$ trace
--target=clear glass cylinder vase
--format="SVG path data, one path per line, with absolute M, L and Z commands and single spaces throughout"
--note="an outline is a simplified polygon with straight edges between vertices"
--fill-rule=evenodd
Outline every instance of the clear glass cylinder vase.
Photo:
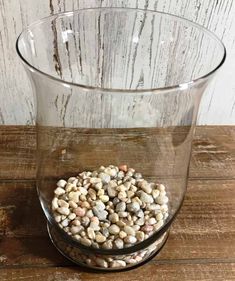
M 225 59 L 225 48 L 219 39 L 205 28 L 184 19 L 172 15 L 159 12 L 122 8 L 96 8 L 73 11 L 50 16 L 32 24 L 21 33 L 17 41 L 17 51 L 31 80 L 35 95 L 37 139 L 37 186 L 39 198 L 48 222 L 48 228 L 51 239 L 60 252 L 78 264 L 95 269 L 110 270 L 120 270 L 140 265 L 156 255 L 166 241 L 170 226 L 181 206 L 186 190 L 192 142 L 199 105 L 203 93 L 208 84 Z M 135 226 L 140 217 L 136 214 L 123 209 L 123 217 L 119 214 L 119 247 L 115 234 L 106 234 L 110 227 L 110 216 L 116 209 L 110 211 L 117 202 L 132 203 L 132 196 L 136 196 L 142 215 L 142 224 Z M 98 217 L 103 228 L 92 232 L 95 236 L 85 243 L 86 232 L 95 214 L 91 210 L 86 223 L 77 210 L 88 211 L 94 204 L 89 188 L 94 190 L 96 201 L 100 200 L 105 204 L 106 215 L 103 219 Z M 110 184 L 102 178 L 103 191 L 96 190 L 91 180 L 105 171 L 112 171 L 108 178 L 118 187 L 114 196 L 110 196 L 102 201 L 102 195 L 106 195 Z M 52 204 L 55 190 L 59 185 L 64 206 L 70 211 L 55 216 L 55 209 Z M 69 193 L 84 190 L 87 195 L 71 203 Z M 126 226 L 131 226 L 135 232 L 129 242 L 124 239 Z M 71 231 L 75 219 L 81 228 Z M 97 241 L 96 236 L 102 235 L 106 241 Z M 148 202 L 143 198 L 147 194 Z

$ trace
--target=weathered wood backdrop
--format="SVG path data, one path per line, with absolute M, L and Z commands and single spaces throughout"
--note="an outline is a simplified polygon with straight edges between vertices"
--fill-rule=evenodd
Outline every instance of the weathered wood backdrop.
M 179 1 L 159 0 L 17 0 L 0 0 L 0 124 L 32 124 L 34 121 L 34 110 L 31 89 L 29 82 L 17 56 L 15 50 L 15 41 L 22 28 L 36 20 L 45 16 L 62 11 L 67 11 L 79 8 L 103 6 L 115 6 L 134 7 L 158 10 L 175 14 L 184 17 L 200 24 L 214 32 L 222 39 L 227 49 L 227 60 L 223 68 L 219 73 L 204 96 L 201 105 L 198 122 L 200 124 L 235 124 L 235 40 L 235 1 L 231 0 L 183 0 Z

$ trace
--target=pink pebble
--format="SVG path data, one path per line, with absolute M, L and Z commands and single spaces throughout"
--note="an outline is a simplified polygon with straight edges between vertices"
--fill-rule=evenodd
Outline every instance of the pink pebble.
M 153 226 L 151 225 L 146 225 L 142 227 L 141 230 L 148 233 L 149 232 L 153 231 Z
M 120 168 L 118 169 L 124 172 L 127 172 L 128 168 L 127 169 L 127 165 L 121 165 L 117 168 Z
M 77 216 L 82 217 L 85 215 L 85 209 L 84 209 L 80 207 L 79 207 L 75 209 L 74 212 Z
M 90 220 L 93 222 L 97 224 L 99 224 L 99 220 L 98 217 L 94 216 L 93 218 L 92 216 Z

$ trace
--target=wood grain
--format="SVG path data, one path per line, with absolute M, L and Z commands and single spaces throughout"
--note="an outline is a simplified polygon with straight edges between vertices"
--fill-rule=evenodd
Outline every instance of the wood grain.
M 0 271 L 0 277 L 2 281 L 16 281 L 14 280 L 39 281 L 43 280 L 46 281 L 65 281 L 63 280 L 72 281 L 92 281 L 97 280 L 108 281 L 114 279 L 114 280 L 131 281 L 143 280 L 150 281 L 164 281 L 168 280 L 177 281 L 189 281 L 187 280 L 196 281 L 233 281 L 235 273 L 235 263 L 219 263 L 203 264 L 197 263 L 193 264 L 156 264 L 151 262 L 139 268 L 126 272 L 102 274 L 98 273 L 88 273 L 77 267 L 69 267 L 65 268 L 61 267 L 49 268 L 31 268 L 11 269 L 7 269 Z
M 226 178 L 230 179 L 235 178 L 235 126 L 226 126 L 224 127 L 197 127 L 193 146 L 193 150 L 190 169 L 190 178 Z M 35 151 L 36 143 L 35 128 L 32 126 L 0 126 L 0 152 L 1 156 L 0 167 L 0 179 L 35 179 Z
M 153 0 L 129 0 L 125 1 L 119 0 L 115 1 L 109 0 L 72 0 L 68 1 L 64 0 L 50 0 L 34 1 L 32 6 L 32 0 L 21 0 L 17 1 L 9 0 L 0 0 L 0 51 L 2 55 L 0 58 L 0 97 L 1 101 L 0 108 L 0 124 L 33 124 L 35 119 L 32 90 L 22 66 L 20 63 L 15 51 L 15 42 L 17 37 L 23 28 L 34 21 L 54 13 L 76 9 L 78 8 L 114 6 L 134 7 L 157 10 L 172 13 L 186 18 L 207 27 L 221 38 L 225 44 L 227 49 L 227 61 L 224 67 L 203 98 L 199 115 L 198 124 L 235 124 L 235 97 L 234 92 L 235 82 L 233 78 L 235 67 L 233 63 L 235 57 L 234 48 L 235 42 L 233 36 L 235 28 L 234 11 L 235 13 L 235 2 L 231 0 L 212 1 L 208 0 L 190 1 L 184 0 L 177 2 L 173 1 L 161 0 L 157 1 Z

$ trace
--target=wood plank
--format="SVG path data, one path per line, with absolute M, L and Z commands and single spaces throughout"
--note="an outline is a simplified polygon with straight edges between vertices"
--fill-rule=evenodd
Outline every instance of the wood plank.
M 194 180 L 189 182 L 189 186 L 183 206 L 173 226 L 167 243 L 161 253 L 157 256 L 156 260 L 161 261 L 165 260 L 170 261 L 192 259 L 216 259 L 226 261 L 226 259 L 235 260 L 235 219 L 234 215 L 235 211 L 235 180 Z M 39 204 L 35 188 L 33 182 L 28 182 L 0 183 L 0 200 L 1 204 L 0 209 L 1 214 L 0 227 L 1 238 L 0 243 L 0 263 L 4 266 L 8 265 L 29 266 L 44 264 L 50 266 L 66 265 L 68 263 L 57 251 L 52 245 L 48 237 L 46 229 L 46 222 Z
M 92 281 L 97 280 L 108 281 L 112 280 L 133 281 L 141 280 L 150 281 L 189 281 L 187 280 L 195 281 L 235 281 L 235 263 L 220 263 L 202 264 L 198 263 L 190 264 L 161 264 L 149 263 L 143 266 L 127 272 L 111 273 L 89 273 L 78 267 L 69 267 L 65 268 L 61 267 L 47 268 L 32 268 L 10 269 L 6 269 L 0 270 L 0 277 L 1 281 L 25 280 L 30 281 L 42 281 L 40 280 L 51 281 L 53 280 L 62 281 L 66 280 L 71 281 Z
M 206 178 L 210 179 L 217 178 L 235 178 L 235 126 L 225 126 L 223 127 L 217 126 L 197 127 L 193 148 L 190 170 L 190 178 Z M 0 179 L 35 179 L 35 128 L 28 126 L 0 126 L 0 153 L 1 157 L 0 166 Z

